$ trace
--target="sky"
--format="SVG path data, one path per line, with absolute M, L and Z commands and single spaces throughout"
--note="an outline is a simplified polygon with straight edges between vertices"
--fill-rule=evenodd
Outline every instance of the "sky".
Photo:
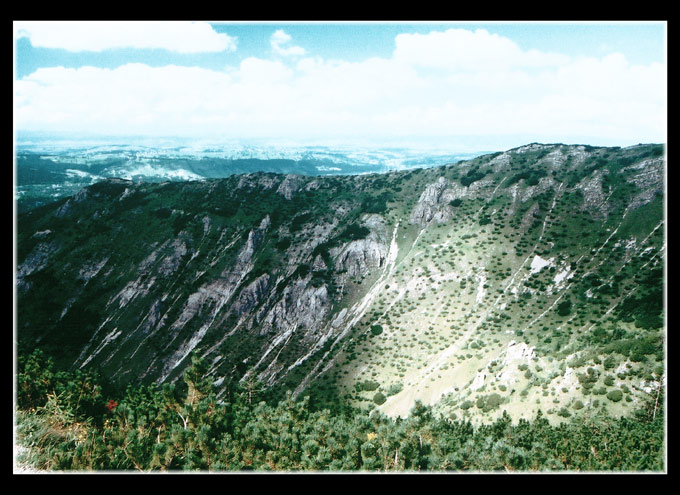
M 413 22 L 332 22 L 80 21 L 14 21 L 14 136 L 57 135 L 72 138 L 99 136 L 121 140 L 134 136 L 212 140 L 265 140 L 311 145 L 327 144 L 449 146 L 456 151 L 499 150 L 534 142 L 618 146 L 667 141 L 667 22 Z

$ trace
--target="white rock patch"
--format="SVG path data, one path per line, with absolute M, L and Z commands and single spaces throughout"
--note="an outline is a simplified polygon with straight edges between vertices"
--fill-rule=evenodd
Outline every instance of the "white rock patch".
M 485 293 L 484 286 L 486 282 L 486 278 L 484 274 L 480 274 L 480 280 L 477 292 L 476 299 L 476 303 L 479 304 L 483 301 L 484 295 Z
M 567 267 L 556 275 L 553 280 L 555 284 L 556 287 L 559 287 L 562 282 L 573 277 L 573 273 L 570 273 L 570 266 L 567 266 Z
M 549 259 L 550 260 L 546 260 L 537 255 L 536 255 L 532 261 L 530 266 L 530 270 L 532 274 L 540 272 L 544 267 L 549 266 L 553 266 L 554 257 Z

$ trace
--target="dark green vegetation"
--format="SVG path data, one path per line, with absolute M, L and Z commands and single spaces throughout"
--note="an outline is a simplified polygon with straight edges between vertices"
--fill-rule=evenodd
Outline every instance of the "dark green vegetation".
M 633 419 L 613 419 L 601 415 L 577 424 L 564 423 L 553 427 L 539 412 L 534 420 L 514 423 L 506 414 L 491 424 L 475 427 L 468 422 L 436 417 L 431 408 L 416 403 L 407 419 L 391 419 L 376 411 L 372 413 L 348 408 L 337 414 L 315 407 L 308 397 L 295 401 L 289 396 L 279 402 L 266 401 L 251 384 L 231 385 L 227 400 L 218 402 L 211 383 L 203 378 L 208 366 L 196 355 L 192 355 L 192 366 L 186 370 L 181 384 L 158 387 L 128 387 L 123 393 L 102 385 L 92 374 L 57 372 L 39 351 L 19 360 L 18 380 L 18 429 L 24 443 L 32 448 L 26 462 L 42 470 L 232 471 L 501 471 L 663 471 L 663 398 L 636 411 Z
M 573 436 L 598 416 L 615 430 L 662 394 L 665 375 L 664 281 L 665 259 L 664 180 L 665 162 L 659 145 L 641 145 L 623 149 L 536 144 L 443 167 L 377 175 L 316 177 L 259 173 L 195 182 L 139 183 L 120 180 L 101 181 L 65 199 L 20 214 L 17 223 L 17 338 L 21 357 L 41 349 L 63 372 L 105 376 L 110 398 L 123 405 L 125 388 L 179 386 L 173 400 L 183 403 L 182 384 L 195 352 L 206 362 L 204 378 L 214 385 L 216 404 L 235 404 L 237 388 L 266 398 L 271 418 L 280 401 L 308 399 L 308 414 L 327 414 L 342 421 L 379 414 L 409 419 L 380 419 L 397 430 L 410 419 L 417 399 L 441 422 L 469 422 L 480 431 L 508 415 L 515 423 L 536 418 L 539 409 L 552 428 Z M 229 433 L 246 441 L 238 427 Z M 426 467 L 445 468 L 439 460 Z M 563 465 L 581 465 L 570 457 Z

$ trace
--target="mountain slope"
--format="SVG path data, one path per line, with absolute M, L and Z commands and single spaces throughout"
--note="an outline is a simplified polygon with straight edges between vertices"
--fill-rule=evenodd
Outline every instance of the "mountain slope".
M 19 215 L 17 247 L 17 333 L 21 350 L 43 347 L 65 367 L 98 369 L 113 381 L 160 384 L 178 379 L 196 349 L 211 363 L 209 373 L 223 392 L 230 380 L 258 379 L 273 391 L 312 394 L 319 403 L 339 396 L 356 405 L 379 407 L 391 415 L 406 415 L 416 399 L 437 405 L 442 414 L 484 421 L 506 409 L 513 417 L 531 417 L 539 407 L 552 419 L 595 412 L 606 404 L 610 412 L 621 414 L 659 386 L 664 364 L 663 296 L 665 248 L 663 199 L 665 161 L 661 145 L 640 145 L 626 149 L 535 144 L 442 167 L 376 175 L 320 177 L 258 173 L 205 181 L 146 184 L 114 179 L 99 182 L 70 197 Z

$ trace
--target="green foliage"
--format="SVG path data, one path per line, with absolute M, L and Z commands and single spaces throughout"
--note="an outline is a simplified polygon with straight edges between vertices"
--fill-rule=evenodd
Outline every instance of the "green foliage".
M 594 385 L 597 381 L 599 377 L 599 373 L 593 368 L 588 368 L 586 374 L 580 373 L 577 374 L 577 377 L 580 384 L 585 390 L 589 390 L 593 388 Z
M 372 195 L 364 197 L 361 202 L 360 211 L 364 213 L 381 214 L 387 211 L 387 202 L 395 200 L 392 192 L 384 192 L 377 195 Z
M 488 412 L 498 408 L 503 401 L 502 397 L 497 393 L 492 394 L 478 397 L 476 402 L 476 406 L 484 412 Z
M 383 328 L 382 326 L 378 324 L 375 324 L 371 326 L 370 330 L 372 335 L 376 336 L 381 334 L 383 332 Z
M 571 416 L 571 414 L 567 408 L 566 407 L 562 407 L 558 412 L 557 415 L 561 417 L 567 418 Z
M 567 301 L 564 301 L 558 305 L 557 310 L 558 315 L 563 316 L 563 317 L 568 315 L 572 312 L 571 311 L 572 304 L 570 300 L 565 300 Z
M 654 329 L 663 327 L 663 271 L 660 267 L 643 274 L 637 279 L 640 289 L 640 295 L 632 295 L 624 299 L 617 308 L 620 317 L 625 321 L 635 321 L 636 326 L 645 329 Z
M 279 240 L 276 244 L 276 248 L 281 251 L 285 251 L 291 244 L 291 239 L 289 238 L 284 238 Z
M 339 240 L 344 242 L 357 240 L 365 238 L 370 232 L 369 228 L 356 224 L 351 224 L 345 228 L 339 236 Z
M 358 392 L 365 391 L 373 391 L 379 388 L 380 384 L 378 382 L 370 380 L 366 380 L 362 382 L 358 382 L 355 386 L 355 387 Z
M 593 471 L 663 471 L 663 399 L 655 409 L 653 401 L 637 412 L 635 420 L 603 418 L 597 423 L 572 420 L 553 428 L 539 412 L 534 421 L 521 420 L 515 426 L 505 413 L 493 423 L 474 427 L 468 422 L 435 417 L 430 408 L 417 403 L 407 418 L 394 420 L 376 412 L 351 410 L 335 415 L 326 410 L 312 411 L 308 399 L 294 400 L 290 394 L 276 404 L 247 400 L 248 389 L 237 387 L 218 403 L 209 380 L 205 379 L 206 365 L 195 353 L 185 377 L 186 391 L 167 384 L 164 388 L 130 387 L 116 398 L 95 395 L 101 408 L 85 418 L 74 393 L 84 381 L 75 374 L 52 371 L 50 363 L 37 353 L 22 360 L 23 365 L 17 378 L 24 386 L 19 389 L 18 433 L 32 451 L 31 462 L 37 469 L 89 471 L 270 471 L 445 470 L 466 471 L 544 470 Z M 28 372 L 44 378 L 45 401 L 33 413 L 23 408 L 37 392 L 26 387 Z M 503 402 L 498 393 L 482 397 L 485 408 L 494 409 Z M 55 376 L 61 375 L 60 383 L 74 383 L 69 392 L 56 393 Z M 380 391 L 372 398 L 376 404 L 383 404 L 386 398 Z M 568 418 L 566 407 L 557 414 Z M 469 401 L 460 408 L 470 408 Z
M 523 179 L 524 179 L 529 186 L 534 186 L 538 184 L 540 178 L 545 177 L 548 173 L 544 170 L 533 169 L 531 170 L 527 170 L 514 175 L 509 179 L 508 186 L 516 183 Z
M 607 398 L 612 401 L 615 402 L 620 402 L 623 397 L 623 393 L 621 390 L 615 389 L 617 390 L 613 390 L 608 393 L 607 394 Z
M 482 215 L 479 220 L 479 225 L 482 226 L 492 223 L 492 221 L 490 217 L 486 215 Z
M 476 167 L 472 167 L 460 180 L 461 184 L 466 187 L 479 180 L 486 176 L 486 172 L 480 172 Z
M 307 212 L 298 215 L 294 217 L 290 224 L 289 229 L 291 233 L 297 232 L 301 229 L 303 225 L 311 221 L 313 217 L 312 212 Z
M 403 384 L 401 383 L 396 383 L 389 386 L 385 394 L 389 397 L 397 394 L 403 390 Z

